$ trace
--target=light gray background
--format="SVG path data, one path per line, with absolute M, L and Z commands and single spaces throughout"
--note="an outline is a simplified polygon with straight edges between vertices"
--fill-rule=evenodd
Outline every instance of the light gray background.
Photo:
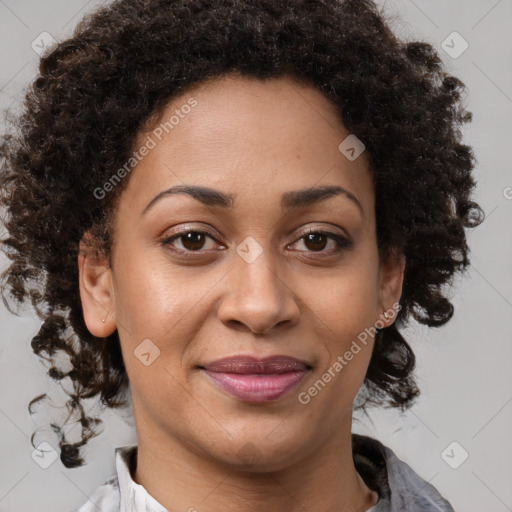
M 457 313 L 447 325 L 436 330 L 413 324 L 407 333 L 417 356 L 418 377 L 422 395 L 417 404 L 403 417 L 396 411 L 372 411 L 372 423 L 366 419 L 354 424 L 354 431 L 371 435 L 381 440 L 451 501 L 456 511 L 473 512 L 512 512 L 512 492 L 510 462 L 512 454 L 512 342 L 512 281 L 510 269 L 512 258 L 511 214 L 512 210 L 511 136 L 512 102 L 512 45 L 511 40 L 512 4 L 511 0 L 389 0 L 379 1 L 388 14 L 395 17 L 394 28 L 403 38 L 427 40 L 438 49 L 450 72 L 462 79 L 470 90 L 465 102 L 474 115 L 473 123 L 464 130 L 465 142 L 473 146 L 478 161 L 476 171 L 479 187 L 476 198 L 487 213 L 487 220 L 469 235 L 473 265 L 465 277 L 456 281 L 452 296 Z M 110 411 L 104 414 L 105 431 L 91 442 L 85 455 L 89 463 L 84 468 L 68 470 L 58 460 L 45 470 L 32 460 L 30 437 L 35 428 L 42 428 L 34 442 L 56 442 L 47 422 L 63 417 L 58 409 L 42 407 L 33 418 L 27 412 L 27 403 L 39 393 L 49 392 L 58 407 L 64 403 L 57 384 L 45 376 L 45 369 L 29 347 L 40 323 L 28 309 L 20 318 L 11 315 L 1 306 L 0 313 L 0 512 L 66 512 L 85 502 L 90 494 L 114 472 L 114 447 L 137 442 L 132 424 Z M 16 106 L 22 97 L 24 88 L 36 72 L 39 57 L 30 45 L 43 30 L 59 40 L 68 36 L 82 15 L 103 2 L 95 0 L 0 0 L 0 107 Z M 440 43 L 455 30 L 469 43 L 469 48 L 456 60 L 445 53 Z M 454 440 L 461 446 L 448 454 L 456 463 L 463 448 L 469 453 L 468 459 L 455 470 L 440 455 Z

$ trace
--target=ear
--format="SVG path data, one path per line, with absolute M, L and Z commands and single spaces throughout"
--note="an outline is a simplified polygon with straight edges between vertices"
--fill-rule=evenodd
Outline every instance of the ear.
M 96 248 L 92 235 L 86 233 L 80 242 L 78 255 L 79 287 L 83 313 L 85 324 L 92 335 L 99 337 L 107 337 L 116 330 L 115 311 L 115 298 L 111 271 L 107 257 Z
M 379 319 L 384 328 L 392 325 L 396 318 L 399 308 L 399 303 L 401 295 L 405 268 L 405 257 L 401 251 L 396 249 L 391 251 L 381 262 L 379 268 L 379 310 L 380 315 Z

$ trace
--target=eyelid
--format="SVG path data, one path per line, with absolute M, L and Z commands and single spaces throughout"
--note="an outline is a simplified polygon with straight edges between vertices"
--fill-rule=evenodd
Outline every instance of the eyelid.
M 180 226 L 180 228 L 175 231 L 171 230 L 167 230 L 163 236 L 162 241 L 166 241 L 172 238 L 177 238 L 191 232 L 198 233 L 202 233 L 216 239 L 221 238 L 220 234 L 216 231 L 202 225 L 196 226 L 185 224 Z
M 343 232 L 343 234 L 337 233 L 332 230 L 332 228 L 327 228 L 323 226 L 309 226 L 300 232 L 300 238 L 304 236 L 311 233 L 320 233 L 325 234 L 330 236 L 334 236 L 347 239 L 347 241 L 352 241 L 351 238 L 345 230 L 340 228 Z

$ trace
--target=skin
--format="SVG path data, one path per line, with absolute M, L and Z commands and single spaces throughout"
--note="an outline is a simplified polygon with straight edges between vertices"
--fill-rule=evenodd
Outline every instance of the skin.
M 316 88 L 285 78 L 264 81 L 232 75 L 195 86 L 171 101 L 139 135 L 137 144 L 142 145 L 151 131 L 193 97 L 198 103 L 134 168 L 116 206 L 111 260 L 82 244 L 79 260 L 80 291 L 86 325 L 93 335 L 105 337 L 117 329 L 130 382 L 139 448 L 137 466 L 131 476 L 168 510 L 229 511 L 366 511 L 378 501 L 378 495 L 368 488 L 354 467 L 351 448 L 352 403 L 365 378 L 373 346 L 373 338 L 307 405 L 298 402 L 298 394 L 309 389 L 349 348 L 358 335 L 381 319 L 385 327 L 394 321 L 382 315 L 400 300 L 405 262 L 398 253 L 380 261 L 377 249 L 373 183 L 366 154 L 350 162 L 337 147 L 349 134 L 329 100 Z M 198 365 L 236 354 L 270 355 L 281 354 L 307 360 L 313 368 L 292 392 L 270 402 L 254 404 L 234 398 L 210 382 Z M 338 185 L 354 196 L 361 206 L 344 194 L 335 195 L 310 206 L 285 211 L 279 206 L 283 192 L 322 185 Z M 207 206 L 185 194 L 166 195 L 142 213 L 155 196 L 173 185 L 201 185 L 237 196 L 233 207 Z M 353 244 L 336 252 L 336 241 L 324 236 L 308 242 L 303 230 L 309 227 L 349 238 Z M 133 353 L 145 338 L 159 348 L 161 354 L 147 367 Z M 263 252 L 249 264 L 235 249 L 251 236 Z M 184 237 L 164 243 L 173 234 L 206 229 L 210 234 L 191 242 Z M 189 250 L 190 258 L 173 253 L 172 249 Z M 247 452 L 253 455 L 253 464 L 248 464 Z

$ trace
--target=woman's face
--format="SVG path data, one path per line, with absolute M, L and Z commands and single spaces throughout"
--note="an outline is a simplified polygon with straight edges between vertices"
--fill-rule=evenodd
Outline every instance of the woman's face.
M 86 323 L 93 334 L 105 337 L 117 328 L 131 387 L 137 430 L 158 439 L 174 439 L 201 455 L 232 464 L 242 464 L 252 457 L 260 468 L 277 469 L 305 457 L 342 428 L 350 428 L 353 401 L 364 379 L 373 346 L 373 336 L 360 336 L 380 320 L 380 326 L 393 323 L 383 317 L 399 299 L 403 272 L 402 259 L 379 261 L 376 240 L 373 184 L 365 152 L 356 158 L 338 146 L 351 134 L 341 125 L 333 106 L 317 89 L 283 78 L 266 82 L 231 76 L 197 86 L 172 101 L 149 130 L 140 134 L 136 147 L 147 146 L 147 151 L 131 173 L 127 187 L 121 194 L 115 216 L 111 268 L 92 258 L 80 260 L 81 293 Z M 207 373 L 205 366 L 230 356 L 288 356 L 306 363 L 305 370 L 261 375 Z M 176 186 L 202 187 L 209 190 L 196 195 L 169 192 Z M 337 187 L 337 192 L 325 195 L 314 192 L 322 187 Z

